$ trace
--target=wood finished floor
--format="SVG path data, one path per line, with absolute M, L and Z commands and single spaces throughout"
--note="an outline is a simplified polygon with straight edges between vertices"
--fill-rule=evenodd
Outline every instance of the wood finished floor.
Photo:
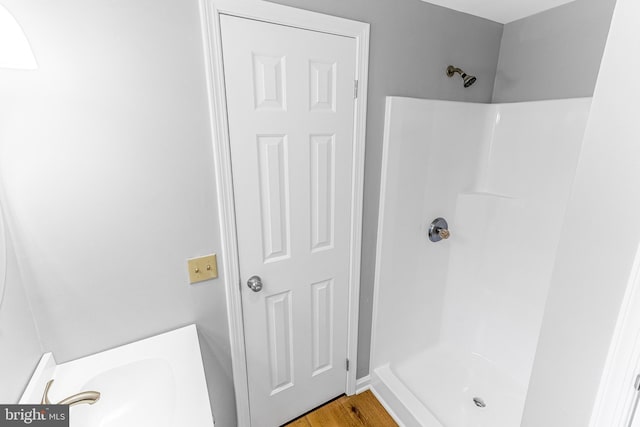
M 342 396 L 293 421 L 284 427 L 397 427 L 397 425 L 384 408 L 370 391 L 366 391 L 360 394 L 352 396 Z

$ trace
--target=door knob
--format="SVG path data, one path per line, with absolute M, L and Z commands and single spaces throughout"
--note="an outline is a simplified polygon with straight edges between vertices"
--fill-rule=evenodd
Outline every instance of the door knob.
M 260 276 L 255 276 L 250 277 L 247 282 L 247 285 L 252 291 L 256 292 L 260 292 L 262 290 L 263 286 Z

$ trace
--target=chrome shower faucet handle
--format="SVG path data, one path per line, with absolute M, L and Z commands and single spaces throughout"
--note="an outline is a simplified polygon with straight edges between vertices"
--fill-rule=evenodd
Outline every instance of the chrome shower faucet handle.
M 443 218 L 439 217 L 432 221 L 428 230 L 428 237 L 432 242 L 436 242 L 440 241 L 444 239 L 448 239 L 451 235 L 449 230 L 447 221 Z

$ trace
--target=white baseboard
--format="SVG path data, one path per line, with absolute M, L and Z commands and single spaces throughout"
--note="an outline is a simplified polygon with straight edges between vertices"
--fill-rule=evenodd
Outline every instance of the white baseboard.
M 371 387 L 371 377 L 372 376 L 368 375 L 367 376 L 360 378 L 356 380 L 356 394 L 359 394 L 370 389 Z

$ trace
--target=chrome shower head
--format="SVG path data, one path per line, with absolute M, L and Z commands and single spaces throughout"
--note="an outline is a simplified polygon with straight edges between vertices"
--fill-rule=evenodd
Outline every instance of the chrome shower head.
M 454 74 L 457 73 L 462 77 L 465 89 L 469 87 L 475 83 L 477 79 L 475 76 L 467 75 L 464 71 L 459 68 L 449 65 L 447 68 L 446 73 L 448 77 L 453 77 Z

